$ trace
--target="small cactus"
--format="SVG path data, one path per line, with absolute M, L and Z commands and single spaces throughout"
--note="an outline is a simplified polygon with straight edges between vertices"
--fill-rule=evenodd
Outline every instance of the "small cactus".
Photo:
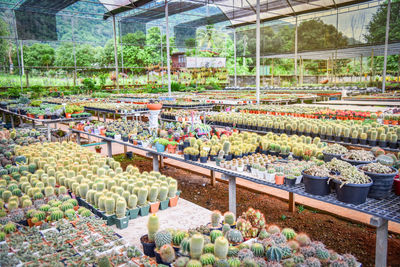
M 210 233 L 210 238 L 212 243 L 214 243 L 217 238 L 221 236 L 223 236 L 223 235 L 222 231 L 218 230 L 212 230 Z
M 212 212 L 211 217 L 211 226 L 214 227 L 219 227 L 220 223 L 221 216 L 221 212 L 217 210 L 216 210 Z
M 164 244 L 160 249 L 160 256 L 162 260 L 163 263 L 172 263 L 175 259 L 175 251 L 170 244 Z
M 255 257 L 263 257 L 264 255 L 264 246 L 262 244 L 258 243 L 253 243 L 251 247 L 251 251 L 252 251 Z
M 225 259 L 226 258 L 228 253 L 229 243 L 227 239 L 225 237 L 221 236 L 215 240 L 214 254 L 215 254 L 217 258 L 221 259 Z
M 202 265 L 200 261 L 199 260 L 191 259 L 193 260 L 189 260 L 186 266 L 187 267 L 202 267 Z
M 172 235 L 169 231 L 165 230 L 161 231 L 158 231 L 155 235 L 155 243 L 157 248 L 160 249 L 163 245 L 167 244 L 171 244 L 172 240 Z
M 207 253 L 200 256 L 200 261 L 203 266 L 211 266 L 215 263 L 216 259 L 214 255 L 210 253 Z
M 113 215 L 115 210 L 115 202 L 114 198 L 110 197 L 105 199 L 105 207 L 106 215 Z
M 156 214 L 152 214 L 151 216 L 150 214 L 147 225 L 148 233 L 148 238 L 149 242 L 154 242 L 155 240 L 155 235 L 159 228 L 159 220 L 157 215 Z
M 116 202 L 116 210 L 115 208 L 117 218 L 124 218 L 126 215 L 126 203 L 125 199 L 121 198 Z
M 195 259 L 199 259 L 202 253 L 204 245 L 204 238 L 203 236 L 199 234 L 196 234 L 192 236 L 190 240 L 190 254 L 191 258 Z
M 272 246 L 267 250 L 266 254 L 268 261 L 275 261 L 280 262 L 282 258 L 282 249 L 276 246 Z

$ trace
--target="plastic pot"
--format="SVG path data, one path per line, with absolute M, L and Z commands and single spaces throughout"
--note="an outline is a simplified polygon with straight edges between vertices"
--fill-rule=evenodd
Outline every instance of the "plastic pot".
M 365 139 L 360 139 L 359 142 L 360 140 L 360 144 L 365 145 L 367 145 L 367 140 Z
M 305 186 L 305 190 L 306 192 L 314 195 L 318 195 L 322 196 L 327 195 L 330 193 L 330 188 L 328 182 L 328 177 L 320 177 L 309 175 L 303 172 L 302 173 L 303 178 L 303 182 Z
M 398 170 L 392 167 L 393 173 L 387 174 L 383 174 L 373 173 L 365 171 L 363 172 L 367 175 L 373 180 L 373 184 L 370 189 L 369 192 L 368 197 L 369 197 L 377 199 L 381 199 L 386 197 L 390 195 L 392 188 L 394 180 L 394 177 L 398 174 Z M 366 165 L 365 164 L 358 166 L 359 170 L 362 166 Z
M 398 195 L 400 195 L 400 179 L 399 177 L 395 179 L 394 180 L 395 194 Z
M 207 163 L 207 161 L 208 157 L 206 156 L 204 157 L 200 157 L 200 163 Z
M 190 155 L 190 160 L 194 161 L 198 161 L 199 157 L 199 155 Z
M 126 151 L 126 156 L 128 159 L 132 159 L 133 155 L 133 152 L 131 151 L 127 152 Z
M 189 154 L 184 154 L 184 160 L 188 161 L 189 160 L 190 160 L 191 155 Z
M 353 204 L 357 205 L 365 202 L 369 191 L 373 183 L 372 182 L 367 184 L 345 184 L 341 187 L 342 182 L 334 179 L 333 182 L 335 186 L 336 194 L 338 200 L 342 202 Z
M 376 146 L 377 145 L 377 141 L 375 140 L 370 140 L 369 138 L 368 143 L 370 146 Z
M 323 152 L 322 152 L 324 156 L 324 161 L 327 162 L 331 161 L 334 158 L 341 159 L 341 156 L 343 155 L 339 154 L 331 154 Z
M 385 141 L 379 141 L 379 145 L 381 148 L 386 147 L 387 147 L 387 143 L 389 142 Z
M 367 164 L 372 162 L 376 162 L 376 160 L 370 161 L 357 161 L 344 158 L 343 154 L 340 159 L 349 163 L 353 165 L 354 166 L 362 165 L 363 164 Z
M 296 179 L 288 179 L 285 177 L 284 181 L 285 185 L 288 185 L 290 187 L 294 186 L 296 182 Z
M 155 247 L 155 243 L 152 243 L 148 242 L 148 235 L 146 234 L 140 238 L 140 241 L 142 245 L 144 254 L 149 257 L 155 257 L 154 251 Z
M 158 152 L 165 152 L 165 146 L 161 144 L 157 143 L 155 145 L 157 153 Z

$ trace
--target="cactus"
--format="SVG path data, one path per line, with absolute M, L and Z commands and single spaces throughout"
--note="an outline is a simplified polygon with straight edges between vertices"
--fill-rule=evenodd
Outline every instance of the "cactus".
M 69 209 L 73 209 L 74 207 L 75 206 L 71 203 L 69 202 L 65 202 L 63 203 L 59 206 L 60 210 L 64 212 Z
M 12 196 L 12 192 L 8 190 L 4 190 L 6 191 L 3 191 L 2 196 L 2 200 L 3 198 L 4 202 L 8 202 L 8 199 Z
M 214 255 L 210 253 L 207 253 L 202 255 L 201 254 L 200 261 L 203 266 L 211 266 L 215 263 L 216 259 Z
M 300 245 L 301 246 L 306 246 L 310 245 L 311 241 L 309 237 L 305 234 L 303 233 L 301 233 L 296 236 L 296 240 Z
M 167 200 L 168 194 L 168 188 L 165 186 L 161 186 L 163 187 L 160 187 L 158 195 L 158 197 L 160 201 L 164 201 Z
M 17 201 L 11 200 L 13 201 L 9 201 L 8 204 L 8 210 L 11 211 L 12 211 L 18 208 L 18 206 L 19 206 Z
M 221 212 L 217 210 L 216 210 L 212 212 L 211 217 L 211 226 L 215 228 L 215 227 L 219 227 L 220 226 Z
M 282 258 L 282 249 L 276 246 L 269 247 L 266 253 L 266 256 L 269 262 L 270 261 L 275 261 L 280 262 Z
M 286 237 L 287 240 L 293 239 L 296 235 L 295 231 L 293 229 L 289 228 L 285 228 L 282 230 L 282 234 Z
M 200 261 L 193 259 L 191 260 L 189 260 L 186 266 L 187 267 L 202 267 L 202 265 Z
M 125 199 L 121 198 L 116 202 L 116 209 L 115 211 L 117 218 L 124 218 L 126 215 L 126 203 Z
M 22 204 L 22 208 L 26 208 L 32 206 L 32 201 L 30 199 L 27 199 L 23 200 Z
M 239 252 L 239 248 L 238 247 L 230 246 L 229 245 L 228 252 L 228 257 L 235 257 L 237 256 Z
M 181 257 L 177 258 L 173 265 L 177 267 L 185 267 L 189 261 L 189 258 L 187 257 Z
M 333 260 L 331 261 L 329 266 L 332 267 L 348 267 L 350 266 L 346 263 L 347 262 L 341 259 L 335 259 L 337 260 Z
M 88 191 L 89 189 L 89 188 L 88 184 L 80 184 L 79 187 L 78 192 L 79 190 L 79 195 L 83 198 L 85 199 Z
M 163 245 L 167 244 L 171 244 L 172 240 L 172 235 L 169 231 L 165 230 L 160 231 L 156 232 L 155 237 L 155 243 L 157 248 L 160 249 Z
M 227 231 L 226 238 L 227 238 L 229 242 L 234 243 L 239 243 L 243 242 L 243 237 L 241 231 L 234 229 L 233 229 L 228 232 Z
M 105 199 L 105 207 L 106 215 L 112 215 L 114 214 L 115 206 L 115 199 L 111 197 L 109 197 Z
M 223 146 L 222 150 L 224 151 L 225 155 L 228 155 L 230 153 L 231 149 L 231 143 L 229 141 L 225 141 L 223 144 Z
M 225 237 L 226 233 L 230 231 L 231 230 L 231 226 L 229 224 L 225 223 L 226 224 L 223 224 L 222 228 L 222 232 Z
M 5 240 L 6 235 L 5 232 L 0 232 L 0 242 Z
M 238 252 L 237 257 L 242 261 L 246 258 L 253 258 L 254 256 L 253 252 L 249 249 L 248 248 L 244 248 L 242 249 Z
M 229 212 L 225 212 L 224 215 L 224 223 L 226 223 L 230 225 L 234 225 L 235 223 L 236 218 L 235 217 L 234 213 L 227 211 Z
M 319 260 L 326 261 L 330 259 L 330 254 L 328 250 L 324 248 L 320 248 L 316 249 L 315 257 L 316 256 Z
M 44 192 L 45 192 L 45 196 L 48 197 L 54 195 L 54 188 L 50 186 L 46 186 Z
M 181 246 L 180 245 L 182 241 L 185 237 L 186 236 L 186 232 L 178 230 L 179 231 L 175 231 L 172 236 L 172 241 L 173 245 L 177 246 Z
M 229 258 L 228 261 L 229 267 L 240 267 L 241 265 L 241 263 L 239 259 L 235 258 Z M 262 266 L 264 265 L 259 265 Z
M 280 233 L 280 228 L 278 226 L 274 225 L 270 225 L 267 230 L 268 233 L 271 234 Z
M 153 203 L 157 201 L 158 191 L 158 187 L 154 186 L 152 186 L 149 191 L 148 198 L 149 202 Z
M 227 239 L 225 237 L 221 236 L 215 240 L 215 242 L 214 253 L 216 257 L 220 259 L 224 259 L 226 258 L 228 253 L 229 243 Z
M 177 184 L 170 184 L 168 187 L 168 197 L 171 198 L 175 197 L 176 196 L 177 188 Z
M 154 242 L 155 240 L 155 235 L 159 228 L 159 220 L 157 215 L 156 214 L 152 214 L 151 216 L 150 214 L 147 225 L 148 233 L 148 238 L 149 242 Z
M 223 236 L 222 231 L 218 230 L 212 230 L 210 233 L 210 238 L 212 243 L 214 243 L 217 238 L 221 236 Z
M 306 260 L 305 262 L 306 266 L 311 267 L 321 267 L 321 263 L 320 262 L 317 258 L 311 257 L 307 259 Z
M 141 206 L 145 205 L 147 203 L 147 199 L 148 191 L 147 189 L 143 187 L 144 188 L 140 188 L 138 192 L 138 205 Z
M 64 214 L 61 210 L 56 210 L 50 213 L 51 222 L 52 221 L 57 221 L 63 218 Z
M 311 246 L 303 246 L 300 248 L 300 252 L 304 255 L 305 258 L 313 257 L 315 256 L 315 252 L 316 252 L 315 248 Z
M 251 246 L 251 251 L 252 251 L 254 256 L 257 257 L 263 257 L 264 255 L 264 246 L 262 244 L 258 243 L 253 243 Z
M 3 230 L 5 234 L 9 234 L 15 232 L 17 230 L 16 225 L 12 222 L 8 222 L 3 228 Z
M 136 195 L 130 195 L 128 199 L 128 207 L 131 209 L 133 209 L 137 207 L 138 199 Z
M 398 135 L 393 133 L 391 136 L 390 141 L 392 143 L 396 143 L 398 140 Z
M 229 264 L 227 260 L 225 259 L 219 259 L 215 262 L 214 267 L 229 267 Z
M 355 257 L 353 255 L 349 254 L 345 254 L 343 255 L 342 256 L 344 261 L 347 263 L 349 267 L 353 267 L 357 266 L 357 261 Z
M 386 134 L 383 133 L 379 136 L 379 140 L 382 141 L 386 141 Z
M 91 211 L 87 209 L 83 209 L 85 210 L 81 211 L 80 215 L 83 217 L 89 217 L 93 215 Z
M 375 131 L 371 131 L 371 135 L 370 139 L 373 141 L 376 141 L 377 139 L 378 134 L 377 131 L 373 130 Z
M 203 253 L 209 253 L 214 254 L 214 249 L 215 247 L 213 243 L 207 243 L 209 244 L 205 244 L 203 249 Z
M 164 244 L 160 249 L 160 256 L 162 260 L 163 263 L 172 263 L 175 259 L 175 251 L 170 244 Z
M 184 238 L 181 242 L 180 246 L 180 250 L 181 254 L 185 255 L 189 255 L 190 249 L 190 240 L 192 239 L 188 238 Z
M 266 229 L 261 229 L 258 235 L 258 239 L 261 240 L 263 240 L 269 237 L 270 235 L 267 231 Z
M 191 258 L 195 259 L 199 259 L 202 253 L 204 245 L 204 237 L 200 234 L 196 234 L 192 236 L 190 240 L 190 254 Z

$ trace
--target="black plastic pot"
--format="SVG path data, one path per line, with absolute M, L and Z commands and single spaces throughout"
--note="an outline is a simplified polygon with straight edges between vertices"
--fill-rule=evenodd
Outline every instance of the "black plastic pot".
M 326 135 L 324 134 L 320 134 L 320 136 L 321 140 L 325 140 L 326 139 Z
M 397 142 L 389 142 L 389 147 L 393 149 L 396 149 L 397 147 Z
M 365 139 L 359 139 L 360 143 L 360 144 L 365 145 L 367 145 L 367 140 Z
M 357 144 L 358 142 L 358 138 L 351 138 L 351 143 L 353 144 Z
M 340 159 L 349 163 L 353 165 L 353 166 L 357 166 L 363 164 L 367 164 L 372 162 L 376 162 L 376 160 L 372 161 L 360 161 L 350 160 L 343 157 L 343 154 Z
M 160 264 L 162 264 L 162 260 L 159 252 L 154 249 L 155 258 L 157 263 Z
M 377 142 L 376 140 L 370 140 L 369 138 L 368 143 L 370 146 L 376 146 Z
M 389 142 L 385 141 L 381 141 L 380 139 L 379 143 L 379 147 L 384 148 L 382 147 L 387 147 L 387 143 Z
M 184 154 L 184 160 L 190 160 L 191 156 L 190 154 Z
M 215 158 L 218 156 L 216 155 L 210 155 L 210 161 L 215 161 Z
M 184 149 L 185 148 L 190 146 L 190 142 L 188 141 L 184 141 L 183 144 Z
M 364 171 L 364 173 L 370 177 L 373 181 L 373 183 L 369 191 L 368 197 L 369 197 L 377 199 L 382 199 L 390 195 L 392 188 L 394 180 L 394 177 L 398 174 L 398 170 L 392 167 L 393 173 L 387 174 L 381 174 L 368 172 Z M 365 164 L 358 166 L 359 170 L 362 166 L 366 165 Z
M 296 179 L 287 179 L 285 176 L 284 181 L 284 183 L 290 187 L 293 187 L 295 185 Z
M 281 154 L 281 153 L 278 155 L 284 159 L 287 159 L 289 155 L 290 154 Z
M 327 195 L 330 193 L 330 188 L 328 182 L 328 177 L 318 177 L 306 174 L 303 170 L 302 174 L 303 178 L 303 182 L 305 186 L 305 190 L 306 192 L 314 195 L 318 195 L 322 196 Z
M 132 159 L 133 155 L 133 152 L 131 151 L 127 152 L 126 151 L 126 156 L 128 159 Z
M 348 143 L 350 143 L 350 138 L 348 137 L 342 137 L 343 141 L 343 142 Z
M 146 234 L 140 238 L 140 241 L 142 245 L 144 254 L 147 256 L 151 257 L 155 257 L 154 248 L 155 250 L 155 243 L 146 243 L 143 241 L 145 237 L 149 236 Z
M 204 157 L 200 157 L 200 162 L 203 163 L 207 163 L 207 161 L 208 157 L 206 156 Z
M 338 142 L 342 141 L 341 140 L 341 137 L 339 136 L 334 136 L 334 140 Z
M 190 155 L 190 160 L 194 161 L 198 161 L 199 157 L 199 155 Z
M 179 151 L 183 151 L 184 147 L 184 145 L 183 144 L 179 144 L 178 147 L 178 148 Z
M 342 202 L 353 204 L 357 205 L 365 202 L 369 191 L 371 186 L 372 186 L 372 182 L 367 184 L 352 184 L 348 183 L 341 186 L 342 182 L 334 179 L 333 182 L 335 185 L 336 195 L 338 200 Z
M 229 155 L 224 155 L 225 160 L 228 161 L 232 160 L 233 159 L 233 155 L 231 154 L 227 154 Z
M 331 141 L 334 139 L 332 135 L 327 135 L 327 139 Z
M 128 142 L 129 140 L 129 138 L 127 137 L 122 137 L 122 141 L 124 142 Z
M 334 158 L 341 159 L 341 156 L 343 155 L 339 154 L 331 154 L 323 152 L 322 152 L 324 156 L 324 161 L 327 162 L 331 161 Z

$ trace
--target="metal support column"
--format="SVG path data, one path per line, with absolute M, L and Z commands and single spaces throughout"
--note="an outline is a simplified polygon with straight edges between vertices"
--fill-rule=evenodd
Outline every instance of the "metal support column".
M 51 141 L 51 128 L 49 123 L 47 123 L 47 137 L 48 141 Z
M 112 19 L 113 29 L 114 47 L 114 57 L 115 63 L 116 81 L 117 91 L 119 91 L 119 76 L 118 59 L 117 43 L 116 28 L 116 24 L 115 17 L 113 14 L 113 21 Z
M 256 5 L 256 95 L 257 105 L 261 104 L 260 103 L 260 0 L 257 0 Z
M 236 177 L 232 176 L 228 176 L 229 182 L 229 211 L 230 211 L 236 215 Z
M 21 40 L 20 43 L 20 49 L 21 65 L 22 69 L 21 73 L 22 77 L 25 73 L 24 61 L 23 52 L 23 40 Z M 26 85 L 27 87 L 29 86 L 27 85 Z
M 124 61 L 123 46 L 122 35 L 122 31 L 121 27 L 122 29 L 121 23 L 119 23 L 119 33 L 120 41 L 121 57 L 121 70 L 123 74 L 124 72 Z M 123 81 L 122 85 L 123 89 L 125 84 L 125 80 L 124 76 L 125 78 L 124 74 L 122 77 Z
M 360 82 L 362 82 L 362 77 L 363 75 L 362 76 L 363 70 L 363 66 L 362 65 L 363 61 L 363 57 L 361 53 L 360 58 Z
M 14 124 L 14 119 L 12 114 L 10 114 L 11 124 L 11 125 L 13 129 L 15 125 Z
M 79 132 L 77 132 L 76 135 L 76 141 L 78 145 L 81 145 L 81 137 Z
M 13 24 L 15 35 L 15 39 L 16 47 L 17 57 L 19 73 L 20 80 L 20 84 L 21 92 L 23 92 L 23 85 L 22 78 L 21 63 L 20 56 L 18 46 L 19 48 L 18 42 L 19 36 L 18 38 L 18 33 L 17 29 L 15 13 L 14 14 Z
M 162 27 L 160 27 L 160 33 L 161 39 L 160 37 L 160 42 L 161 46 L 160 44 L 161 62 L 161 76 L 162 82 L 161 80 L 162 87 L 164 84 L 164 73 L 163 56 L 163 36 Z
M 237 59 L 236 42 L 236 29 L 234 29 L 233 36 L 234 42 L 233 46 L 234 44 L 234 87 L 237 87 Z
M 103 113 L 103 121 L 106 122 L 106 115 L 107 114 Z
M 151 157 L 152 155 L 153 161 L 153 171 L 159 172 L 159 158 L 157 154 L 150 154 Z
M 387 14 L 386 23 L 385 43 L 384 52 L 384 62 L 382 80 L 382 92 L 385 93 L 386 79 L 387 60 L 388 48 L 389 31 L 390 27 L 390 22 L 391 4 L 391 0 L 388 0 Z
M 295 22 L 295 50 L 294 67 L 296 82 L 296 86 L 298 83 L 298 72 L 297 68 L 298 46 L 298 19 L 296 15 Z
M 74 17 L 72 17 L 71 20 L 72 34 L 73 50 L 74 67 L 73 80 L 74 86 L 76 86 L 77 76 L 77 70 L 76 53 L 76 49 L 74 35 Z
M 170 45 L 169 34 L 169 30 L 168 11 L 168 4 L 167 0 L 165 0 L 165 12 L 166 30 L 166 44 L 167 62 L 168 80 L 168 91 L 170 97 L 171 95 L 171 75 L 170 56 Z
M 111 159 L 112 155 L 112 142 L 110 141 L 106 141 L 107 143 L 107 149 L 108 157 L 110 157 Z
M 370 82 L 374 81 L 373 80 L 374 72 L 374 52 L 372 48 L 371 50 L 371 67 Z M 399 59 L 400 61 L 400 56 Z
M 373 216 L 370 220 L 371 225 L 376 226 L 377 228 L 376 237 L 375 258 L 375 266 L 383 267 L 387 266 L 387 259 L 388 237 L 388 221 L 385 219 L 378 217 Z

